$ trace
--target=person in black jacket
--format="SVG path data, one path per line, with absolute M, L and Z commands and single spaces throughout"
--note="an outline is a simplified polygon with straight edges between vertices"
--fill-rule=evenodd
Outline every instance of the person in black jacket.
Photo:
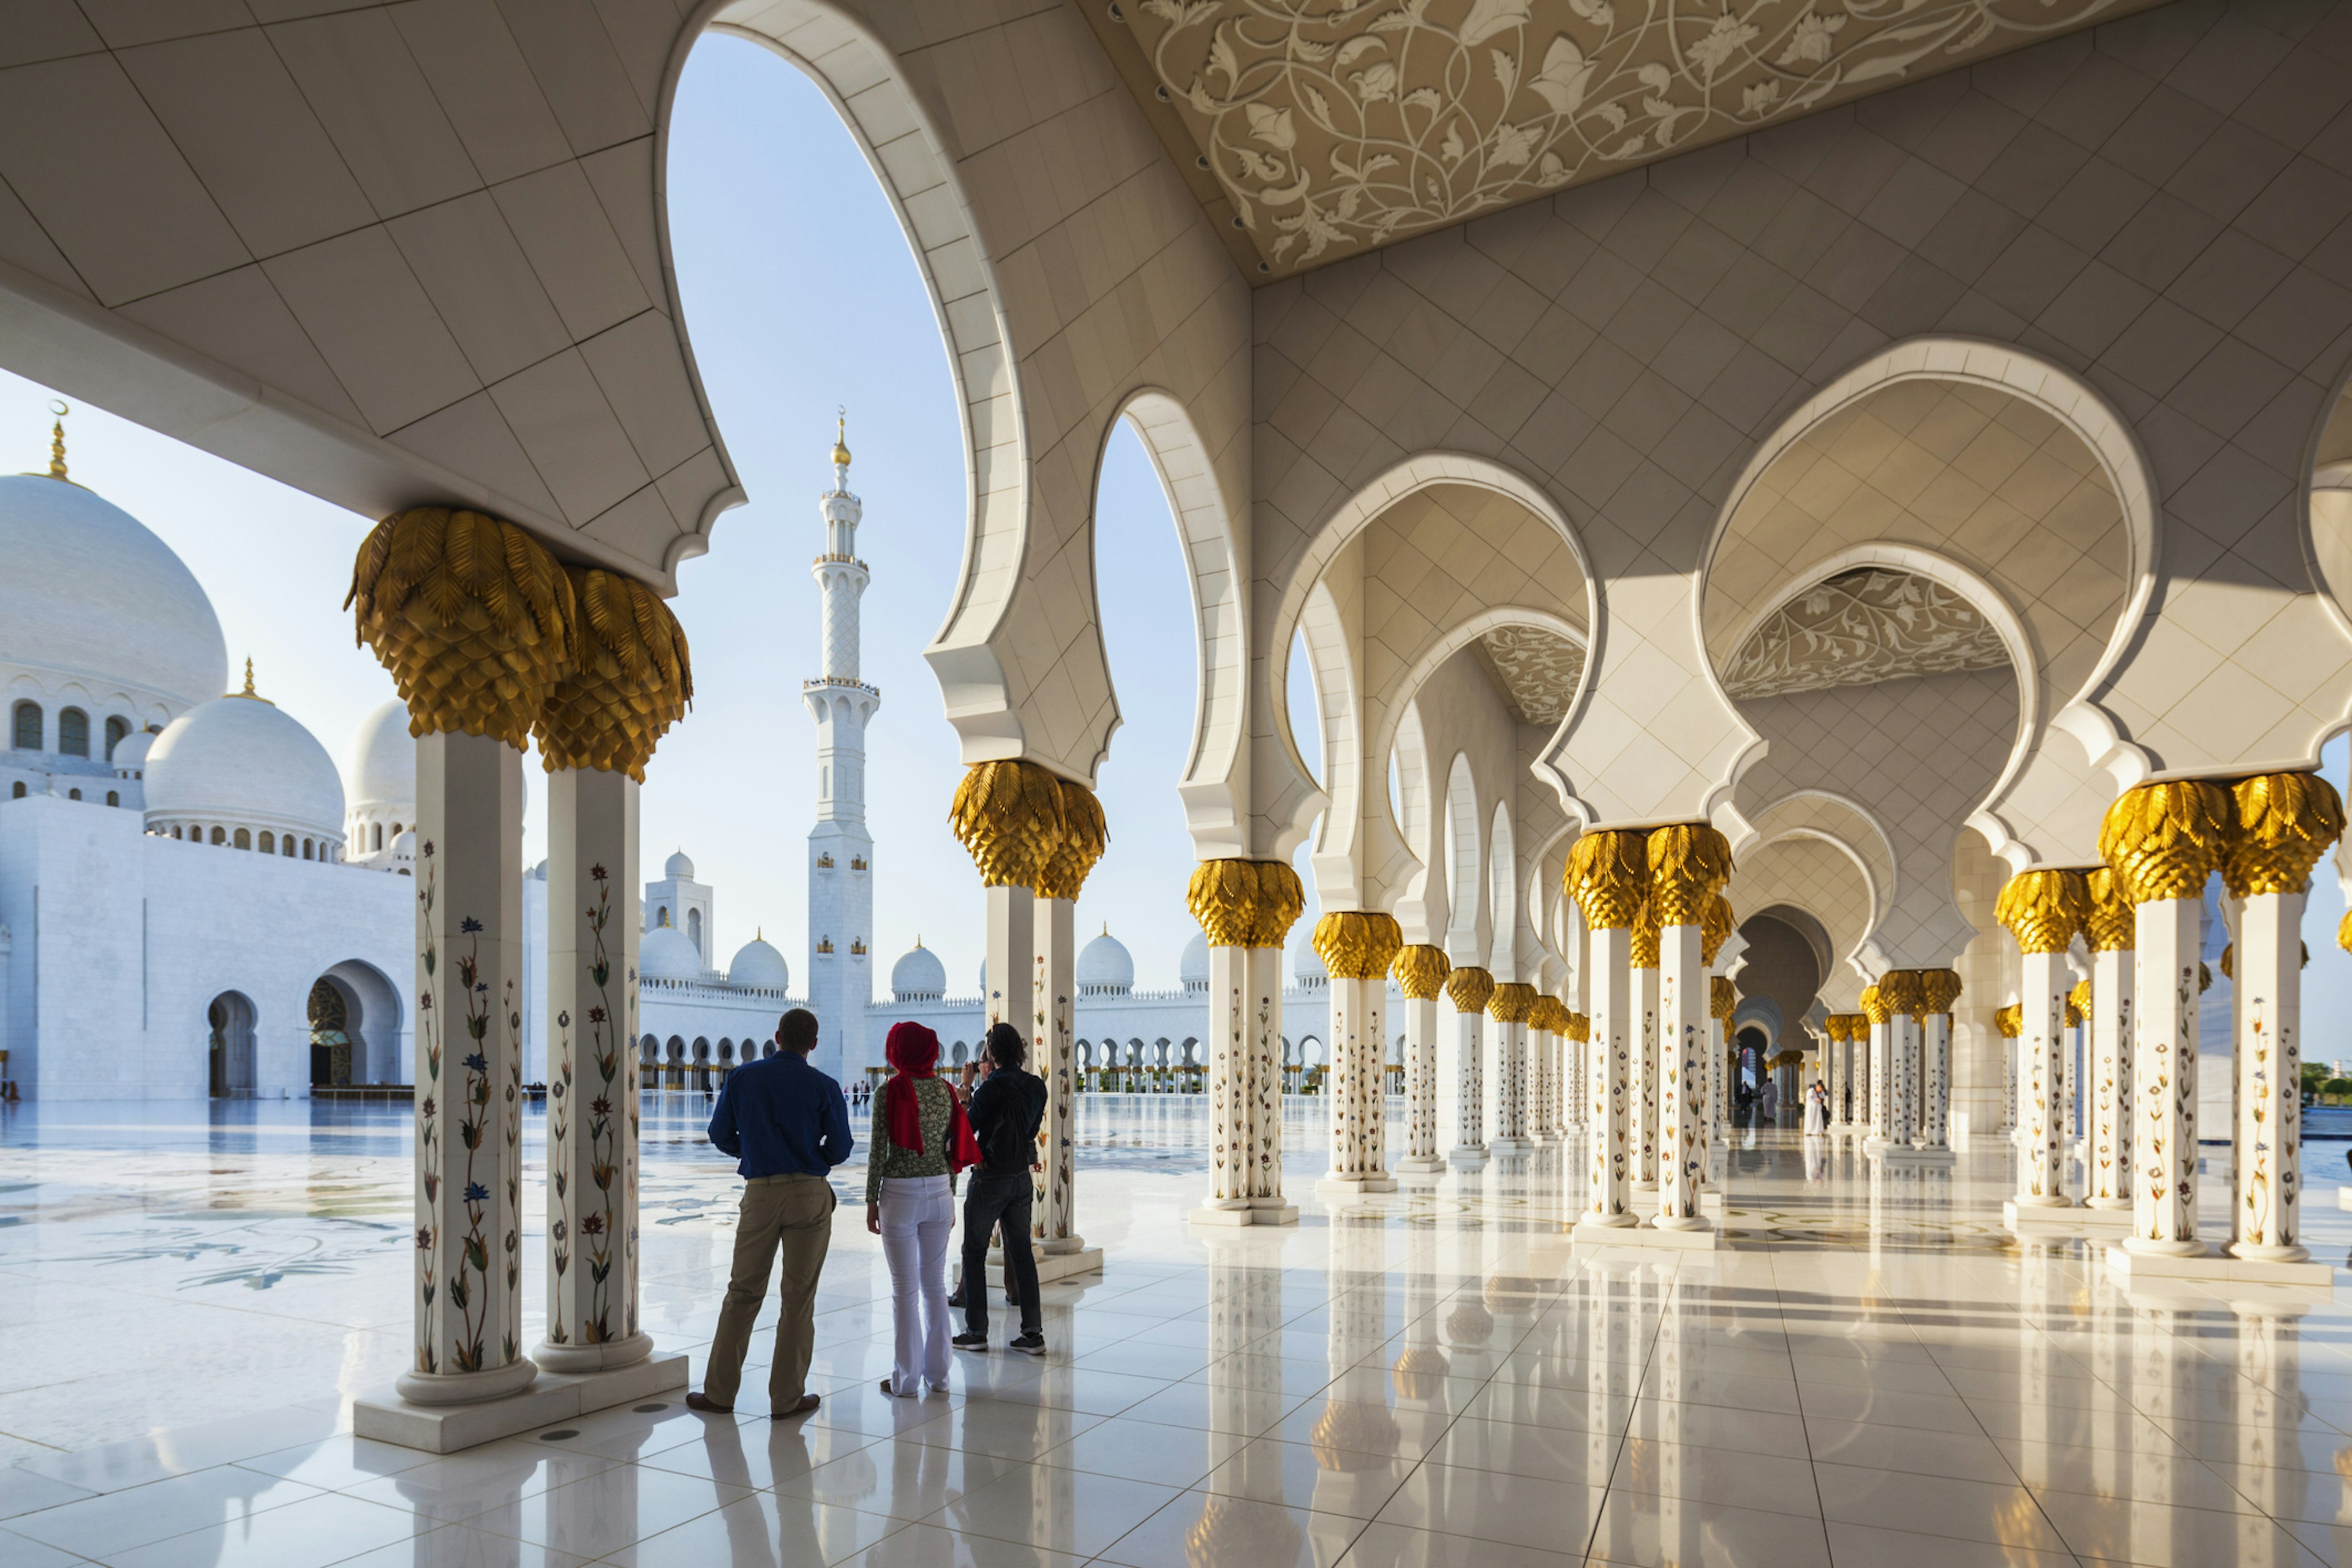
M 962 1274 L 967 1331 L 951 1341 L 956 1349 L 982 1352 L 989 1348 L 985 1258 L 991 1232 L 1001 1227 L 1007 1281 L 1021 1310 L 1021 1331 L 1008 1347 L 1034 1356 L 1045 1354 L 1039 1286 L 1031 1237 L 1032 1172 L 1040 1167 L 1037 1136 L 1046 1105 L 1046 1088 L 1040 1077 L 1024 1070 L 1025 1040 L 1015 1026 L 999 1022 L 986 1036 L 987 1074 L 972 1094 L 967 1114 L 982 1154 L 982 1163 L 971 1173 L 965 1197 Z

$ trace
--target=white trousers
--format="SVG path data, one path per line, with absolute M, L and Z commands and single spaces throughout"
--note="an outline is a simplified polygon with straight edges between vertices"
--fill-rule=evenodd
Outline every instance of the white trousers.
M 948 1386 L 951 1331 L 944 1274 L 944 1261 L 955 1216 L 954 1200 L 947 1175 L 883 1179 L 880 1205 L 882 1240 L 892 1283 L 895 1334 L 893 1392 L 905 1396 L 920 1393 L 924 1384 L 944 1393 Z

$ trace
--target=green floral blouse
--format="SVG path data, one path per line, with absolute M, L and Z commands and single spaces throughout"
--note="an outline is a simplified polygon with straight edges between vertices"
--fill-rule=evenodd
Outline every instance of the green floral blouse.
M 878 1202 L 883 1179 L 950 1175 L 947 1153 L 953 1091 L 946 1080 L 936 1076 L 914 1080 L 924 1150 L 920 1154 L 892 1144 L 878 1093 L 870 1132 L 866 1199 L 870 1205 Z

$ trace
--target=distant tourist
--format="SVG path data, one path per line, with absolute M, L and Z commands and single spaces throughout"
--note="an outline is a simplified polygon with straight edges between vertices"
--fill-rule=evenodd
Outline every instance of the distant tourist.
M 1777 1083 L 1768 1078 L 1760 1088 L 1759 1102 L 1760 1121 L 1766 1124 L 1776 1124 L 1780 1095 Z
M 808 1064 L 818 1037 L 818 1019 L 810 1010 L 795 1008 L 782 1015 L 776 1036 L 781 1051 L 739 1068 L 727 1078 L 708 1130 L 712 1145 L 737 1159 L 745 1182 L 730 1279 L 707 1364 L 703 1390 L 687 1394 L 688 1407 L 709 1413 L 731 1414 L 753 1325 L 764 1297 L 771 1268 L 782 1253 L 781 1313 L 769 1379 L 771 1414 L 780 1419 L 806 1415 L 819 1408 L 820 1395 L 804 1391 L 814 1337 L 814 1302 L 828 1247 L 836 1200 L 826 1173 L 855 1151 L 843 1091 L 837 1081 Z
M 984 1352 L 989 1347 L 985 1261 L 991 1230 L 1002 1227 L 1005 1280 L 1021 1311 L 1021 1332 L 1008 1347 L 1034 1356 L 1045 1354 L 1039 1285 L 1031 1238 L 1033 1170 L 1038 1168 L 1037 1137 L 1046 1107 L 1047 1092 L 1043 1079 L 1024 1070 L 1025 1039 L 1018 1027 L 1000 1021 L 987 1032 L 982 1081 L 971 1099 L 969 1116 L 982 1157 L 964 1201 L 962 1272 L 966 1332 L 952 1341 L 955 1348 Z
M 1813 1082 L 1807 1094 L 1802 1126 L 1802 1132 L 1808 1136 L 1824 1134 L 1827 1130 L 1827 1093 L 1825 1086 L 1818 1079 Z
M 882 1392 L 903 1398 L 947 1389 L 951 1331 L 943 1263 L 954 1219 L 954 1176 L 980 1158 L 962 1104 L 950 1086 L 936 1075 L 940 1043 L 929 1027 L 909 1021 L 893 1025 L 887 1037 L 886 1056 L 894 1071 L 883 1085 L 867 1161 L 867 1230 L 881 1237 L 892 1282 L 895 1337 L 893 1373 L 880 1383 Z

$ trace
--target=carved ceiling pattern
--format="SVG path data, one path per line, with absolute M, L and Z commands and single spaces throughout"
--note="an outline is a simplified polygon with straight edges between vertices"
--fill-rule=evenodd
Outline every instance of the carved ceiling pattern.
M 1906 573 L 1866 567 L 1831 577 L 1773 612 L 1741 645 L 1722 672 L 1725 689 L 1736 700 L 1750 700 L 1953 672 L 2009 668 L 2010 653 L 1995 629 L 1966 598 L 1937 582 Z
M 1523 722 L 1555 728 L 1565 716 L 1584 668 L 1584 650 L 1573 642 L 1540 626 L 1506 626 L 1485 633 L 1480 641 L 1481 651 L 1500 689 Z
M 1866 94 L 2140 8 L 2151 0 L 1764 0 L 1744 8 L 1701 0 L 1087 0 L 1087 15 L 1215 219 L 1247 241 L 1260 279 L 1284 276 Z

